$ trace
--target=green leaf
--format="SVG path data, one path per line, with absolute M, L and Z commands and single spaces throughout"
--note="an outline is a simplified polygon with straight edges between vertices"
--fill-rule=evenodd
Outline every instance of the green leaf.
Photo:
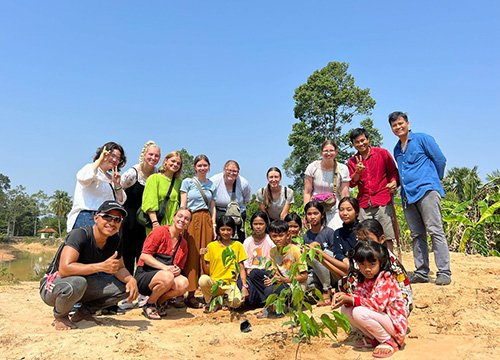
M 339 312 L 335 311 L 332 312 L 332 313 L 338 325 L 339 326 L 347 333 L 350 331 L 351 327 L 351 326 L 347 317 L 347 316 Z
M 320 318 L 322 322 L 330 331 L 332 335 L 336 338 L 338 333 L 338 328 L 337 321 L 332 319 L 325 313 L 320 316 Z
M 315 294 L 317 300 L 319 301 L 323 300 L 323 294 L 319 289 L 315 288 L 314 290 L 314 294 Z
M 487 208 L 482 214 L 480 219 L 477 224 L 481 224 L 483 222 L 489 217 L 493 216 L 493 215 L 500 207 L 500 201 L 497 202 Z
M 285 312 L 285 308 L 284 303 L 281 299 L 277 299 L 275 303 L 276 309 L 277 314 L 284 314 Z
M 267 307 L 274 303 L 277 300 L 278 296 L 277 294 L 273 293 L 272 294 L 268 296 L 265 302 L 265 307 Z
M 315 259 L 316 251 L 312 248 L 309 249 L 309 253 L 308 255 L 311 262 Z
M 309 311 L 312 312 L 313 310 L 312 306 L 309 302 L 305 301 L 301 304 Z
M 302 286 L 294 286 L 292 290 L 292 303 L 294 306 L 298 306 L 301 303 L 304 298 L 304 290 L 300 287 Z

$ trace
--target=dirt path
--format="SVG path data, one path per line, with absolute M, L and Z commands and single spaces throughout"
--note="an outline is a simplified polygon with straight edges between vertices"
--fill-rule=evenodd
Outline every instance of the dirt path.
M 228 311 L 206 316 L 199 310 L 170 309 L 168 318 L 160 321 L 148 321 L 137 308 L 122 315 L 99 317 L 103 324 L 99 326 L 87 321 L 79 322 L 79 329 L 66 332 L 57 332 L 50 324 L 52 320 L 51 309 L 42 302 L 38 294 L 38 285 L 32 281 L 0 287 L 0 358 L 9 359 L 161 359 L 277 359 L 290 360 L 294 358 L 296 346 L 291 343 L 289 333 L 281 325 L 284 320 L 259 320 L 252 311 L 242 314 L 240 319 L 231 319 Z M 452 254 L 453 283 L 446 287 L 438 287 L 433 284 L 414 284 L 415 309 L 410 317 L 411 332 L 407 339 L 406 348 L 394 355 L 392 359 L 497 359 L 500 348 L 500 259 Z M 311 345 L 301 345 L 299 359 L 372 359 L 371 352 L 355 351 L 349 346 L 326 339 L 314 339 Z M 252 323 L 252 332 L 240 333 L 239 322 L 245 317 Z M 404 260 L 407 268 L 411 269 L 411 255 L 406 254 Z M 315 309 L 315 315 L 328 309 Z M 342 333 L 338 340 L 343 340 L 346 336 Z

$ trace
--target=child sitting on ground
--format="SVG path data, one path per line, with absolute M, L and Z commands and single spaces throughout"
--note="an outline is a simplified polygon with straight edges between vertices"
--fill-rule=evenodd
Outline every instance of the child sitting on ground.
M 208 312 L 210 308 L 210 303 L 214 295 L 222 295 L 224 298 L 224 307 L 234 308 L 238 308 L 248 295 L 248 287 L 244 265 L 244 261 L 247 259 L 245 250 L 241 242 L 231 240 L 236 228 L 234 218 L 224 215 L 217 220 L 216 227 L 216 231 L 219 239 L 208 244 L 207 248 L 200 249 L 200 254 L 204 255 L 203 271 L 206 273 L 200 277 L 199 284 L 206 303 L 205 312 Z M 235 255 L 235 259 L 231 259 L 225 265 L 223 259 L 223 252 L 226 248 L 230 248 Z M 222 283 L 216 294 L 212 294 L 212 286 L 221 279 Z M 238 273 L 236 267 L 238 266 L 242 284 L 242 292 L 237 285 L 237 279 Z M 220 310 L 220 306 L 215 306 L 214 311 Z
M 358 282 L 353 294 L 348 294 L 341 292 L 335 294 L 333 308 L 342 307 L 341 311 L 348 317 L 352 327 L 359 329 L 365 336 L 362 340 L 362 344 L 357 344 L 358 347 L 371 347 L 376 346 L 372 354 L 375 358 L 383 358 L 391 356 L 398 348 L 403 347 L 408 324 L 405 301 L 392 271 L 388 251 L 386 247 L 372 240 L 358 242 L 354 249 L 354 254 L 350 259 L 350 266 L 349 273 L 357 273 Z M 358 268 L 354 268 L 354 260 Z
M 264 285 L 266 286 L 265 293 L 266 298 L 273 293 L 278 294 L 292 283 L 291 272 L 294 264 L 298 264 L 298 274 L 294 277 L 304 288 L 308 277 L 307 270 L 307 264 L 300 262 L 301 253 L 300 248 L 296 245 L 290 244 L 291 238 L 289 231 L 289 226 L 287 222 L 283 220 L 275 220 L 269 226 L 269 234 L 276 247 L 271 249 L 270 254 L 272 264 L 272 268 L 271 272 L 273 276 L 264 278 Z M 271 309 L 271 313 L 266 309 L 257 317 L 266 317 L 273 314 L 274 309 Z
M 407 315 L 408 317 L 413 308 L 413 296 L 410 281 L 407 273 L 404 267 L 395 255 L 388 249 L 390 262 L 392 271 L 405 300 Z M 356 234 L 358 241 L 365 241 L 372 240 L 385 246 L 385 236 L 383 232 L 383 228 L 379 221 L 372 219 L 367 219 L 357 225 L 354 230 Z M 339 285 L 339 289 L 344 292 L 353 293 L 358 281 L 356 272 L 351 272 L 349 275 L 340 280 Z

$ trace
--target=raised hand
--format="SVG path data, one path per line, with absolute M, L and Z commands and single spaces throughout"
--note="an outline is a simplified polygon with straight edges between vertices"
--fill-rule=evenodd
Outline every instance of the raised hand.
M 102 264 L 102 271 L 111 274 L 115 274 L 120 268 L 120 261 L 118 258 L 118 254 L 116 250 L 114 254 L 100 264 Z
M 363 160 L 361 155 L 357 155 L 359 156 L 356 156 L 356 162 L 357 160 L 356 167 L 356 173 L 361 174 L 365 169 L 366 168 L 362 162 L 362 160 Z
M 116 165 L 113 169 L 112 180 L 116 189 L 116 187 L 121 188 L 120 184 L 121 176 L 118 171 L 118 169 Z

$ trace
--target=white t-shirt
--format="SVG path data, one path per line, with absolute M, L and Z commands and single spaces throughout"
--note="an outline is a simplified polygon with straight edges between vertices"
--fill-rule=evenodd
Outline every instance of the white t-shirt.
M 280 197 L 276 200 L 273 200 L 269 205 L 267 212 L 269 216 L 272 220 L 276 220 L 280 219 L 281 212 L 286 203 L 293 204 L 294 202 L 294 194 L 292 189 L 282 186 L 281 187 Z M 264 202 L 264 193 L 265 187 L 258 190 L 256 196 L 256 200 L 259 204 Z M 285 191 L 286 193 L 286 199 L 285 196 Z
M 320 160 L 316 160 L 311 163 L 307 167 L 305 171 L 305 175 L 312 177 L 312 181 L 313 187 L 312 195 L 324 193 L 333 193 L 333 180 L 334 174 L 333 170 L 329 171 L 322 170 Z M 346 165 L 337 162 L 338 169 L 337 182 L 336 181 L 337 190 L 335 194 L 337 198 L 337 200 L 341 200 L 340 187 L 342 182 L 349 182 L 351 179 L 349 175 L 349 171 Z
M 226 208 L 231 200 L 231 194 L 232 190 L 228 191 L 224 182 L 223 173 L 219 173 L 210 177 L 210 181 L 214 183 L 216 190 L 215 202 L 217 207 Z M 238 176 L 236 182 L 236 198 L 239 204 L 240 208 L 242 212 L 246 209 L 246 205 L 251 199 L 251 194 L 252 194 L 250 186 L 247 180 L 243 176 Z

